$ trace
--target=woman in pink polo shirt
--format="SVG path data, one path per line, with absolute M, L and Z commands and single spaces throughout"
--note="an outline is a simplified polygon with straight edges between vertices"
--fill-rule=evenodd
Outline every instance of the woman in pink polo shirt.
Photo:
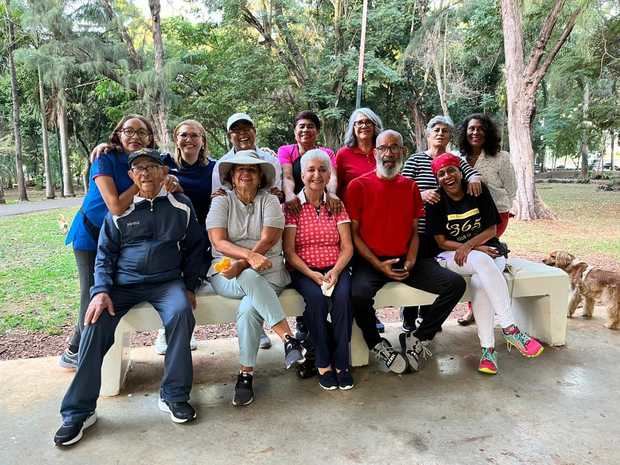
M 349 218 L 344 208 L 338 213 L 330 211 L 327 206 L 326 187 L 329 182 L 331 171 L 331 158 L 319 148 L 306 152 L 301 158 L 301 172 L 304 187 L 297 196 L 302 206 L 297 214 L 287 208 L 283 238 L 283 248 L 287 263 L 292 269 L 292 285 L 303 296 L 306 303 L 304 318 L 309 328 L 310 338 L 315 348 L 320 387 L 327 390 L 349 390 L 354 385 L 349 366 L 349 346 L 352 324 L 352 313 L 350 301 L 350 288 L 351 278 L 347 266 L 353 252 Z M 328 328 L 330 321 L 333 331 Z

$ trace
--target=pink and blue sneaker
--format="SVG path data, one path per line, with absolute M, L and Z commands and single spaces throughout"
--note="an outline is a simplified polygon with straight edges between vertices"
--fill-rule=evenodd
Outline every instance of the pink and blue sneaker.
M 506 340 L 508 350 L 510 350 L 512 345 L 525 357 L 531 358 L 539 356 L 543 352 L 544 348 L 537 340 L 531 337 L 527 333 L 520 331 L 514 324 L 512 326 L 503 330 L 503 334 Z

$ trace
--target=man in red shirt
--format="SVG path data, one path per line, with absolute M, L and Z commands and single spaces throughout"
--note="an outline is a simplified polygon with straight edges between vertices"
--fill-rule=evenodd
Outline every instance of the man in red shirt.
M 409 365 L 414 372 L 420 368 L 421 358 L 428 358 L 431 354 L 423 341 L 430 341 L 441 328 L 442 324 L 465 291 L 466 285 L 464 279 L 459 275 L 439 266 L 433 258 L 418 258 L 419 239 L 417 231 L 418 218 L 424 216 L 424 207 L 416 182 L 399 174 L 406 155 L 402 136 L 394 130 L 385 130 L 378 135 L 374 152 L 376 163 L 376 169 L 351 181 L 346 191 L 346 207 L 352 222 L 352 231 L 356 254 L 353 266 L 352 289 L 352 303 L 355 319 L 363 334 L 368 346 L 388 369 L 396 373 L 404 373 Z M 385 339 L 381 338 L 375 326 L 374 295 L 388 281 L 399 281 L 416 288 L 439 295 L 415 331 L 400 333 L 399 341 L 406 358 Z

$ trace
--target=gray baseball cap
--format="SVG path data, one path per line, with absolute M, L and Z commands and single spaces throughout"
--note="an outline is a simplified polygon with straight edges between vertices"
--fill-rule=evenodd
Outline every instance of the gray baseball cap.
M 227 121 L 227 131 L 230 131 L 230 128 L 236 123 L 240 121 L 246 121 L 250 123 L 253 127 L 255 126 L 253 121 L 249 115 L 245 113 L 235 113 L 229 117 Z

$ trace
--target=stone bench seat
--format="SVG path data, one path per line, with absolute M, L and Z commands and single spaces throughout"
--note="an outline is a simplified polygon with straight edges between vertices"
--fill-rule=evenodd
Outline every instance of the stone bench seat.
M 511 273 L 504 273 L 512 299 L 512 309 L 518 326 L 541 341 L 554 346 L 564 345 L 566 338 L 569 279 L 563 271 L 543 264 L 516 258 L 509 258 Z M 102 379 L 101 396 L 118 396 L 130 366 L 131 358 L 130 338 L 133 331 L 154 330 L 161 327 L 161 322 L 157 313 L 150 304 L 143 303 L 134 307 L 121 319 L 115 334 L 115 343 L 105 357 L 102 369 Z M 209 284 L 197 291 L 196 325 L 234 323 L 239 300 L 226 298 L 215 294 Z M 429 305 L 435 300 L 436 295 L 396 282 L 389 282 L 375 296 L 375 308 Z M 369 352 L 358 327 L 354 322 L 351 343 L 351 362 L 354 367 L 368 365 Z M 302 296 L 293 289 L 285 289 L 279 297 L 286 315 L 292 317 L 302 315 L 305 305 Z M 468 280 L 468 288 L 461 301 L 470 301 Z

